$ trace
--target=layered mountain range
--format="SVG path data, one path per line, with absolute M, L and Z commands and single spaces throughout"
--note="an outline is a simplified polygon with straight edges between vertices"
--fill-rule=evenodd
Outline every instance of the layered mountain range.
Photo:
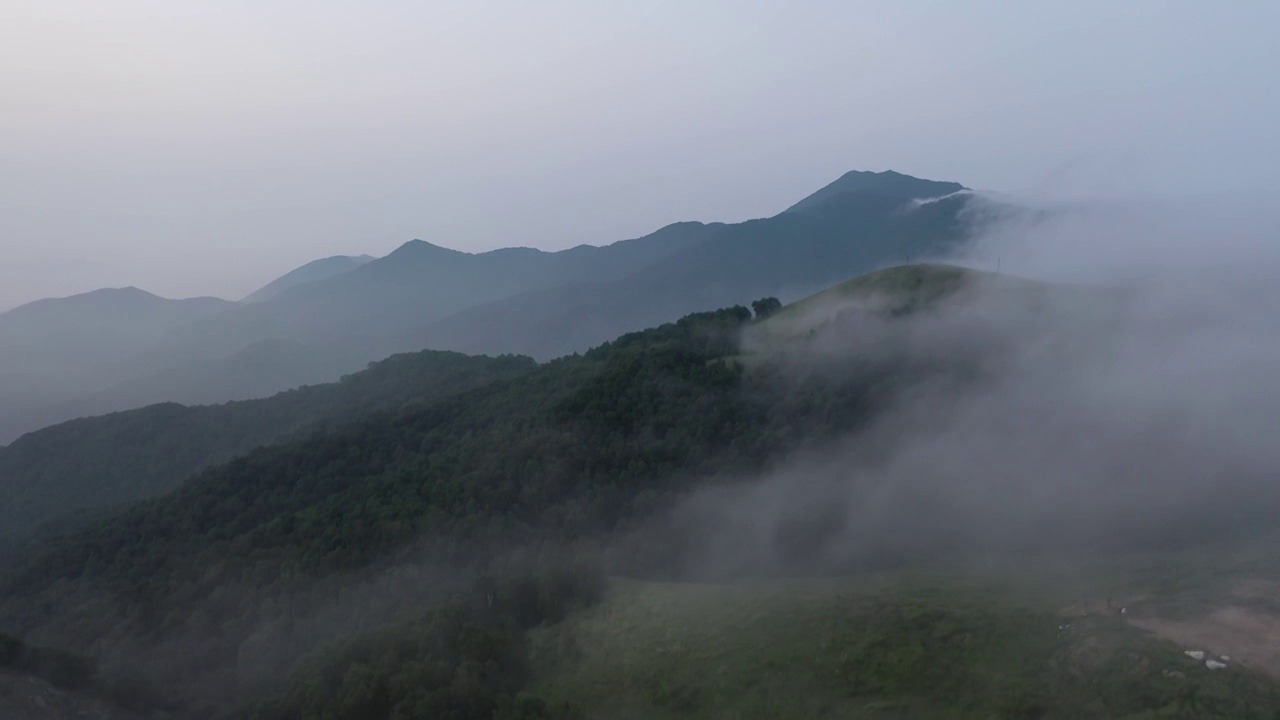
M 204 404 L 267 396 L 289 388 L 330 381 L 394 353 L 426 349 L 523 354 L 542 360 L 583 350 L 612 337 L 697 310 L 769 295 L 789 300 L 876 267 L 944 253 L 964 236 L 959 214 L 970 198 L 960 184 L 925 180 L 891 172 L 850 172 L 773 217 L 737 223 L 678 222 L 642 237 L 600 246 L 583 245 L 554 253 L 519 246 L 481 253 L 465 253 L 420 240 L 409 241 L 384 258 L 334 256 L 303 265 L 236 303 L 208 297 L 170 301 L 134 288 L 98 291 L 67 298 L 36 301 L 0 316 L 0 444 L 38 428 L 73 418 L 165 402 Z

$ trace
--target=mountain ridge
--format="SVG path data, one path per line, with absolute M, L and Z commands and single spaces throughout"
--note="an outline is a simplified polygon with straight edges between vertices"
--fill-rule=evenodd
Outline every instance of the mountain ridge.
M 234 305 L 166 328 L 161 338 L 138 343 L 128 363 L 89 368 L 78 375 L 81 387 L 58 388 L 52 403 L 33 395 L 0 418 L 0 443 L 50 422 L 169 400 L 204 403 L 260 396 L 298 385 L 327 381 L 388 355 L 427 348 L 489 354 L 518 353 L 545 359 L 582 350 L 626 331 L 640 329 L 667 318 L 764 295 L 798 297 L 839 279 L 882 266 L 943 252 L 961 239 L 964 232 L 955 218 L 966 199 L 954 197 L 899 212 L 906 198 L 932 197 L 959 185 L 922 180 L 897 173 L 848 173 L 776 216 L 737 223 L 676 222 L 646 235 L 599 246 L 583 245 L 552 252 L 518 246 L 471 254 L 419 239 L 408 241 L 386 256 L 362 262 L 336 261 L 339 271 L 313 281 L 296 283 L 261 301 Z
M 978 358 L 952 353 L 942 368 L 893 354 L 845 364 L 841 373 L 780 372 L 766 363 L 750 369 L 738 361 L 742 332 L 761 319 L 739 304 L 611 338 L 585 352 L 538 365 L 531 363 L 413 406 L 346 417 L 338 427 L 225 458 L 171 491 L 31 541 L 0 567 L 0 626 L 34 642 L 101 657 L 108 670 L 138 672 L 193 705 L 250 697 L 261 688 L 245 678 L 284 677 L 299 659 L 333 642 L 468 592 L 472 572 L 501 573 L 508 548 L 520 549 L 510 563 L 537 568 L 548 555 L 580 543 L 610 542 L 619 573 L 683 572 L 676 561 L 703 545 L 683 532 L 642 533 L 651 517 L 701 487 L 750 478 L 800 448 L 864 428 L 903 391 L 924 382 L 956 380 L 987 365 Z M 143 468 L 173 445 L 155 427 L 199 440 L 208 426 L 232 434 L 243 424 L 227 416 L 178 427 L 182 416 L 212 412 L 163 405 L 148 413 L 83 422 L 27 437 L 37 461 L 78 461 L 72 483 L 92 481 L 94 467 L 113 467 L 132 478 L 119 453 L 131 451 L 130 437 L 151 438 L 154 444 L 131 462 Z M 548 608 L 561 591 L 571 596 L 579 575 L 566 569 L 510 590 L 491 585 L 489 606 L 527 596 L 536 608 Z M 807 533 L 779 533 L 778 556 L 804 568 L 806 543 L 814 541 Z M 917 284 L 910 268 L 885 272 L 907 278 L 887 285 L 915 296 L 942 275 L 928 271 Z M 273 414 L 258 402 L 247 415 L 266 428 L 275 425 Z M 401 394 L 374 375 L 363 375 L 390 398 Z M 84 451 L 53 447 L 66 440 L 85 442 Z M 140 426 L 117 432 L 109 424 L 136 420 Z M 830 326 L 826 337 L 839 341 L 847 327 Z M 84 437 L 90 425 L 106 432 L 95 442 Z M 893 551 L 870 542 L 875 561 Z M 347 386 L 358 399 L 365 389 Z
M 903 199 L 925 199 L 945 196 L 968 188 L 956 182 L 927 180 L 889 170 L 879 172 L 854 170 L 845 173 L 839 178 L 787 208 L 784 213 L 802 212 L 813 209 L 832 198 L 845 193 L 880 194 Z
M 354 269 L 376 258 L 368 254 L 356 256 L 338 255 L 314 260 L 292 270 L 277 278 L 240 300 L 241 304 L 248 304 L 266 301 L 297 286 L 311 282 L 316 282 Z

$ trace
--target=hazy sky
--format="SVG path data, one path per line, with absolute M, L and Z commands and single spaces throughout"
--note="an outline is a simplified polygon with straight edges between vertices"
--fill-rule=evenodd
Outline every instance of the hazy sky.
M 0 309 L 36 297 L 133 284 L 169 296 L 208 294 L 237 297 L 304 261 L 333 254 L 384 254 L 411 237 L 471 251 L 518 244 L 553 249 L 638 236 L 676 219 L 735 220 L 772 214 L 848 169 L 891 169 L 980 188 L 1056 194 L 1189 194 L 1275 191 L 1280 99 L 1274 38 L 1280 4 L 1268 1 L 966 2 L 697 0 L 504 2 L 271 0 L 0 0 Z

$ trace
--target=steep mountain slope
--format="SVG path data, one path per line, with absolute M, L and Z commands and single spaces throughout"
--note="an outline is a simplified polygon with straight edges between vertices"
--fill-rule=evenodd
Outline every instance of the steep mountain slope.
M 37 301 L 0 314 L 0 444 L 27 430 L 61 419 L 57 406 L 83 396 L 127 372 L 133 358 L 153 345 L 177 327 L 233 309 L 236 304 L 215 298 L 165 299 L 132 287 L 120 289 L 106 289 L 64 298 Z
M 453 592 L 449 574 L 488 565 L 513 544 L 531 551 L 629 528 L 697 484 L 719 477 L 746 477 L 804 441 L 817 441 L 863 424 L 918 370 L 908 361 L 865 363 L 819 385 L 771 372 L 747 372 L 727 359 L 739 354 L 737 335 L 751 320 L 751 312 L 738 306 L 617 338 L 581 356 L 564 358 L 402 413 L 369 418 L 333 432 L 257 450 L 209 470 L 172 492 L 71 533 L 45 536 L 15 559 L 3 576 L 0 625 L 44 644 L 62 645 L 141 672 L 190 699 L 214 691 L 236 698 L 253 691 L 242 678 L 280 675 L 317 644 L 361 627 L 368 628 Z M 628 551 L 626 564 L 637 569 L 664 565 L 679 532 Z M 433 570 L 388 575 L 385 586 L 375 570 L 425 553 Z M 372 616 L 360 586 L 378 597 Z M 134 431 L 104 434 L 118 446 Z
M 373 260 L 374 256 L 366 255 L 358 256 L 334 256 L 313 261 L 291 271 L 269 283 L 241 300 L 244 304 L 263 302 L 279 295 L 297 286 L 326 279 L 355 269 Z
M 84 361 L 83 353 L 107 353 L 110 358 L 137 352 L 139 343 L 155 340 L 177 327 L 234 308 L 236 303 L 208 297 L 174 300 L 162 298 L 133 287 L 117 289 L 104 289 L 64 298 L 41 300 L 21 306 L 0 315 L 0 348 L 10 358 L 29 357 L 31 363 L 54 361 Z
M 29 646 L 18 638 L 0 633 L 0 716 L 8 720 L 79 720 L 83 718 L 129 720 L 140 720 L 153 714 L 140 709 L 160 710 L 149 702 L 151 698 L 137 686 L 131 691 L 122 684 L 108 685 L 99 681 L 92 660 L 56 649 Z M 134 712 L 121 707 L 121 702 L 128 704 Z
M 212 406 L 186 407 L 172 403 L 70 422 L 33 432 L 0 450 L 0 494 L 8 499 L 0 508 L 0 540 L 20 538 L 46 522 L 67 522 L 81 514 L 109 509 L 168 491 L 199 471 L 258 447 L 286 438 L 334 428 L 378 412 L 396 412 L 458 394 L 535 367 L 531 359 L 516 357 L 472 357 L 451 353 L 427 351 L 394 356 L 334 383 L 301 388 L 263 399 Z
M 408 242 L 387 256 L 327 280 L 301 285 L 265 302 L 182 328 L 169 339 L 177 352 L 190 354 L 194 347 L 202 357 L 220 357 L 262 340 L 286 339 L 316 344 L 357 339 L 364 345 L 384 339 L 398 339 L 405 331 L 464 309 L 530 290 L 552 287 L 586 278 L 609 281 L 659 260 L 701 238 L 707 227 L 698 223 L 681 223 L 664 228 L 648 236 L 601 247 L 583 246 L 559 252 L 545 252 L 529 248 L 510 248 L 475 254 L 448 249 L 419 240 Z
M 644 237 L 600 247 L 582 246 L 554 253 L 515 247 L 473 255 L 414 240 L 379 260 L 332 258 L 302 267 L 251 297 L 256 301 L 166 324 L 160 336 L 121 345 L 130 349 L 119 357 L 93 350 L 101 341 L 82 333 L 78 355 L 89 367 L 75 366 L 75 381 L 57 390 L 38 387 L 23 397 L 13 396 L 0 418 L 0 443 L 36 427 L 71 418 L 163 402 L 206 403 L 256 397 L 303 384 L 328 381 L 392 353 L 428 348 L 493 353 L 515 352 L 545 358 L 578 351 L 617 335 L 703 308 L 730 304 L 761 295 L 795 298 L 850 275 L 920 256 L 946 252 L 964 233 L 957 215 L 968 199 L 960 196 L 916 207 L 908 201 L 950 193 L 961 186 L 890 173 L 850 173 L 774 218 L 735 224 L 676 223 Z
M 1142 638 L 1118 616 L 1065 615 L 1065 597 L 1109 596 L 1114 578 L 1081 579 L 1086 568 L 1078 556 L 1060 557 L 1078 586 L 1046 602 L 1030 603 L 1002 591 L 999 604 L 934 592 L 873 595 L 854 607 L 845 592 L 814 593 L 793 581 L 773 594 L 783 606 L 750 606 L 757 591 L 660 590 L 641 606 L 608 593 L 598 610 L 574 616 L 576 603 L 598 597 L 585 552 L 612 572 L 649 579 L 756 582 L 762 577 L 862 574 L 877 568 L 904 568 L 899 582 L 909 590 L 927 567 L 953 567 L 986 547 L 971 522 L 989 525 L 987 516 L 954 516 L 937 486 L 878 482 L 885 432 L 901 437 L 900 401 L 926 411 L 914 422 L 952 424 L 943 388 L 989 390 L 1011 340 L 1057 355 L 1073 344 L 1044 343 L 1037 286 L 1002 282 L 976 306 L 964 294 L 991 278 L 955 268 L 906 266 L 830 290 L 836 302 L 883 298 L 766 346 L 759 362 L 741 362 L 743 332 L 814 314 L 815 299 L 760 321 L 742 306 L 692 315 L 395 415 L 373 416 L 330 432 L 266 447 L 207 470 L 175 491 L 30 545 L 0 571 L 0 630 L 94 657 L 107 673 L 131 671 L 170 691 L 191 717 L 209 717 L 273 695 L 258 718 L 315 717 L 339 707 L 356 717 L 419 716 L 581 718 L 519 694 L 527 685 L 549 699 L 579 700 L 596 716 L 608 716 L 607 695 L 657 715 L 731 717 L 743 706 L 724 693 L 739 689 L 786 714 L 813 699 L 854 716 L 911 717 L 919 709 L 944 717 L 1049 716 L 1056 699 L 1078 698 L 1089 717 L 1140 717 L 1157 709 L 1172 717 L 1231 717 L 1277 699 L 1275 683 L 1248 672 L 1194 678 L 1177 649 Z M 1085 537 L 1107 550 L 1186 533 L 1181 524 L 1126 514 L 1123 533 L 1098 536 L 1074 515 L 1015 492 L 993 504 L 1037 538 Z M 1274 493 L 1199 528 L 1220 544 L 1280 510 Z M 1141 592 L 1166 582 L 1187 589 L 1186 564 L 1160 557 L 1141 578 Z M 722 623 L 679 612 L 650 623 L 649 613 L 706 596 L 713 610 L 731 604 Z M 857 454 L 836 453 L 840 473 L 808 472 L 809 463 L 850 441 Z M 993 328 L 989 309 L 1014 308 L 1030 299 L 1030 308 L 1009 327 Z M 668 621 L 707 632 L 637 640 Z M 543 627 L 538 653 L 530 657 L 523 630 L 564 620 L 563 632 Z M 999 556 L 975 558 L 980 579 L 999 575 Z M 698 656 L 716 664 L 709 681 L 690 681 Z M 983 468 L 961 465 L 955 477 L 981 486 Z M 937 338 L 938 320 L 969 320 Z M 1267 541 L 1260 569 L 1278 573 Z M 948 460 L 925 447 L 926 467 Z M 778 678 L 777 693 L 748 683 Z M 837 653 L 822 642 L 849 642 Z
M 772 218 L 724 226 L 701 242 L 616 282 L 584 284 L 531 293 L 464 312 L 423 329 L 418 336 L 422 344 L 468 352 L 512 351 L 545 358 L 582 350 L 607 338 L 703 307 L 722 305 L 764 296 L 776 296 L 790 301 L 854 275 L 914 258 L 946 254 L 966 237 L 960 214 L 969 200 L 962 195 L 914 207 L 891 194 L 839 193 L 801 213 L 788 212 Z M 917 191 L 928 193 L 937 190 L 936 183 L 922 182 Z
M 750 312 L 734 310 L 697 317 L 624 339 L 585 356 L 558 361 L 399 416 L 369 419 L 335 433 L 260 450 L 209 471 L 172 494 L 146 502 L 73 535 L 45 538 L 5 573 L 0 625 L 46 645 L 62 639 L 73 650 L 111 658 L 187 695 L 248 691 L 236 678 L 254 675 L 240 661 L 266 664 L 276 675 L 309 649 L 356 623 L 376 621 L 322 588 L 407 550 L 417 538 L 427 538 L 434 563 L 465 565 L 491 548 L 513 541 L 595 533 L 631 511 L 633 495 L 642 488 L 661 491 L 676 469 L 704 475 L 769 455 L 777 441 L 739 388 L 739 374 L 714 358 L 733 349 L 732 335 Z M 418 590 L 394 586 L 378 591 L 379 606 L 406 602 L 418 607 L 448 588 L 433 571 Z M 826 402 L 842 403 L 853 422 L 871 386 L 855 381 L 843 395 L 833 390 Z M 285 623 L 259 601 L 291 587 L 296 622 Z M 270 646 L 270 651 L 238 651 L 245 642 Z M 743 450 L 723 455 L 736 435 Z M 215 597 L 219 610 L 198 609 Z
M 833 198 L 846 193 L 881 196 L 904 200 L 944 197 L 965 190 L 959 183 L 924 180 L 892 171 L 875 172 L 863 171 L 851 171 L 788 208 L 786 212 L 791 213 L 812 211 Z
M 511 248 L 476 254 L 454 251 L 420 241 L 409 242 L 391 254 L 330 277 L 294 285 L 266 299 L 166 326 L 166 332 L 136 346 L 118 363 L 92 364 L 103 356 L 90 350 L 79 355 L 91 365 L 58 391 L 40 386 L 0 410 L 0 443 L 27 431 L 71 418 L 165 402 L 206 403 L 258 397 L 299 385 L 329 381 L 391 354 L 436 346 L 418 342 L 414 329 L 477 303 L 490 301 L 534 288 L 547 288 L 587 278 L 608 282 L 648 265 L 714 232 L 718 226 L 679 222 L 644 237 L 600 247 L 585 245 L 554 253 L 525 248 Z M 19 377 L 11 385 L 14 392 L 29 385 Z

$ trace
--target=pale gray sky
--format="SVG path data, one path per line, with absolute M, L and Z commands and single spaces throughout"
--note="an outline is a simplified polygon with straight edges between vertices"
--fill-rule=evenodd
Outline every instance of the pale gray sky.
M 0 306 L 107 286 L 136 285 L 170 297 L 209 293 L 233 298 L 308 260 L 333 254 L 384 253 L 414 236 L 467 251 L 521 244 L 551 249 L 636 236 L 678 219 L 737 220 L 774 213 L 848 169 L 887 169 L 1016 193 L 1165 195 L 1275 191 L 1280 101 L 1274 34 L 1280 23 L 1280 2 L 1130 1 L 1125 2 L 656 0 L 644 1 L 542 0 L 538 2 L 270 0 L 0 0 Z

